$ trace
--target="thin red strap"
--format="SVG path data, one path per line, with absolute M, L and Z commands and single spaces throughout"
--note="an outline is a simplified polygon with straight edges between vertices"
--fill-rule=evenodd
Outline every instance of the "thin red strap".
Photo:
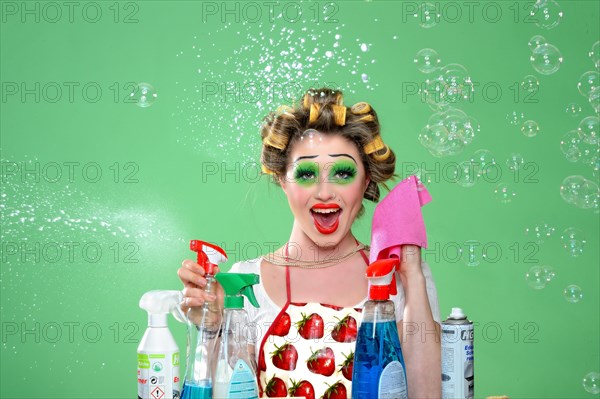
M 285 266 L 286 268 L 286 290 L 287 300 L 288 304 L 291 301 L 291 297 L 290 280 L 289 266 Z M 285 251 L 286 261 L 287 262 L 289 261 L 288 256 L 289 256 L 288 251 L 288 243 L 286 243 Z
M 360 252 L 366 264 L 369 265 L 369 259 L 366 255 L 362 249 L 361 248 Z M 358 246 L 359 244 L 359 243 L 356 239 L 355 237 L 355 241 Z

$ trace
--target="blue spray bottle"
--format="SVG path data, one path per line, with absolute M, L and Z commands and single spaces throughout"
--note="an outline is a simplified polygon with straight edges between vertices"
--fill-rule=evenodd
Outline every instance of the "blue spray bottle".
M 201 306 L 189 308 L 186 317 L 188 328 L 187 369 L 182 394 L 182 399 L 211 399 L 213 394 L 212 389 L 212 368 L 214 361 L 216 343 L 222 320 L 221 310 L 215 302 L 206 302 Z M 203 288 L 206 292 L 216 295 L 215 267 L 227 260 L 227 255 L 222 248 L 204 241 L 192 240 L 190 244 L 190 249 L 198 253 L 197 262 L 205 271 L 206 286 Z
M 393 277 L 400 260 L 396 258 L 375 261 L 367 269 L 366 276 L 369 281 L 369 298 L 364 307 L 362 320 L 358 332 L 355 351 L 352 381 L 352 398 L 388 398 L 403 399 L 408 398 L 406 371 L 397 329 L 394 304 L 389 298 L 391 284 L 395 284 Z

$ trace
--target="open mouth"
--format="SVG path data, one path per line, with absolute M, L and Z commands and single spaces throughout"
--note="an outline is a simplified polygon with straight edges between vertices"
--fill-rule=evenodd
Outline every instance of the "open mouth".
M 336 231 L 338 227 L 339 223 L 339 218 L 342 212 L 342 209 L 336 206 L 334 207 L 320 207 L 316 206 L 311 209 L 311 214 L 313 218 L 315 227 L 320 233 L 325 234 L 330 234 Z

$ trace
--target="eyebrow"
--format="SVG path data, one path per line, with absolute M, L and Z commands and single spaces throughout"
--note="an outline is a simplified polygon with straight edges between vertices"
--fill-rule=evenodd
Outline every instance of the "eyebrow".
M 351 155 L 343 153 L 341 154 L 328 154 L 329 156 L 334 157 L 338 157 L 343 156 L 351 158 L 356 164 L 357 162 Z M 297 162 L 302 159 L 306 158 L 310 159 L 315 158 L 319 155 L 315 155 L 311 156 L 302 156 L 297 158 L 294 162 Z

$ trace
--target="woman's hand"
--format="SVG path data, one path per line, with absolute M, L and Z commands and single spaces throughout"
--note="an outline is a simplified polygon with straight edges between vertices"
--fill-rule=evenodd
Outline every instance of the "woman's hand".
M 401 247 L 401 251 L 400 268 L 399 272 L 400 276 L 404 283 L 416 277 L 424 278 L 421 266 L 421 247 L 416 245 L 408 244 L 402 244 Z
M 199 264 L 192 260 L 187 259 L 182 262 L 182 266 L 178 270 L 178 275 L 184 286 L 183 293 L 184 298 L 181 305 L 181 309 L 186 315 L 189 308 L 201 306 L 206 302 L 211 302 L 216 301 L 216 304 L 220 310 L 223 305 L 224 292 L 222 287 L 215 279 L 214 281 L 216 296 L 204 291 L 207 282 L 205 278 L 205 271 Z M 219 273 L 218 267 L 215 267 L 214 274 Z

